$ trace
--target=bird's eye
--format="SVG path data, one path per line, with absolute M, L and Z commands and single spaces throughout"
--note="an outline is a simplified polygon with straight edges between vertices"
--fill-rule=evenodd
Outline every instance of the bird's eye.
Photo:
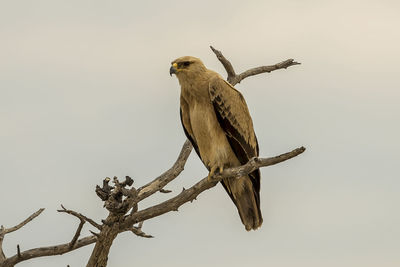
M 183 66 L 188 67 L 191 63 L 192 62 L 186 61 L 184 63 L 183 61 Z

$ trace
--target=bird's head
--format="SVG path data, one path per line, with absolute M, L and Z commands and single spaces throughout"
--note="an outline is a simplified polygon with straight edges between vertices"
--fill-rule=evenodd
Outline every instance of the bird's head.
M 190 56 L 185 56 L 177 59 L 171 62 L 170 73 L 170 75 L 175 74 L 178 78 L 179 79 L 184 78 L 188 78 L 193 75 L 197 75 L 202 73 L 202 72 L 206 71 L 206 69 L 202 61 L 198 58 Z

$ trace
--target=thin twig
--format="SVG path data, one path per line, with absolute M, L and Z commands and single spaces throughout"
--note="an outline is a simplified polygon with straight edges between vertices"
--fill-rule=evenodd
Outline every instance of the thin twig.
M 88 236 L 78 240 L 73 247 L 70 247 L 70 242 L 54 246 L 36 248 L 20 252 L 20 256 L 17 254 L 11 257 L 6 259 L 3 263 L 4 266 L 13 266 L 18 263 L 33 258 L 48 256 L 60 255 L 65 253 L 96 242 L 97 237 L 93 236 Z
M 42 208 L 35 212 L 22 222 L 19 224 L 13 227 L 9 228 L 7 228 L 3 230 L 4 234 L 7 234 L 15 231 L 18 230 L 31 221 L 41 214 L 44 210 L 44 208 Z
M 218 59 L 222 64 L 227 72 L 228 76 L 227 80 L 229 81 L 235 77 L 236 77 L 236 74 L 232 65 L 229 60 L 225 58 L 221 52 L 222 51 L 217 50 L 212 46 L 210 46 L 211 50 L 214 52 Z
M 85 224 L 86 221 L 85 220 L 80 218 L 80 223 L 73 238 L 70 243 L 69 247 L 72 248 L 75 244 L 79 237 L 84 224 Z
M 98 237 L 101 235 L 98 233 L 94 232 L 90 230 L 88 231 L 94 235 L 94 236 Z
M 154 236 L 150 235 L 149 235 L 145 233 L 139 229 L 135 228 L 137 227 L 133 227 L 129 230 L 131 230 L 131 232 L 138 236 L 146 238 L 154 238 Z
M 230 61 L 224 57 L 220 51 L 215 49 L 214 47 L 210 46 L 211 49 L 215 54 L 220 62 L 221 62 L 228 74 L 227 81 L 234 86 L 235 85 L 240 82 L 244 79 L 250 76 L 252 76 L 263 73 L 268 73 L 272 71 L 289 67 L 294 65 L 298 65 L 302 63 L 295 62 L 293 59 L 289 59 L 273 65 L 268 66 L 264 66 L 253 68 L 243 72 L 240 74 L 236 74 Z
M 3 251 L 2 245 L 3 245 L 4 236 L 7 234 L 15 231 L 18 230 L 31 221 L 41 214 L 44 210 L 44 208 L 42 208 L 35 212 L 26 219 L 17 225 L 13 227 L 9 228 L 6 228 L 2 225 L 1 224 L 0 231 L 0 263 L 5 261 L 6 259 L 6 257 Z M 17 253 L 19 250 L 19 246 L 17 246 Z
M 244 79 L 250 76 L 259 75 L 257 74 L 265 73 L 269 73 L 275 70 L 281 69 L 285 69 L 288 67 L 301 64 L 301 63 L 294 61 L 294 59 L 289 59 L 273 65 L 267 66 L 256 67 L 243 72 L 235 77 L 233 81 L 234 84 L 239 83 Z
M 61 205 L 62 209 L 56 211 L 66 213 L 76 217 L 81 220 L 87 221 L 89 223 L 93 226 L 100 230 L 101 230 L 102 226 L 91 219 L 82 214 L 75 211 L 66 209 L 61 203 Z
M 143 225 L 143 221 L 139 222 L 139 223 L 137 227 L 134 226 L 129 229 L 129 231 L 130 231 L 136 235 L 141 237 L 148 238 L 153 238 L 153 236 L 151 235 L 149 235 L 143 232 L 142 229 Z

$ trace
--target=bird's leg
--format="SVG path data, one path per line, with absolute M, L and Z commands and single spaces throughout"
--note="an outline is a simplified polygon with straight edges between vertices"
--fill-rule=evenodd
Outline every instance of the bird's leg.
M 210 182 L 212 181 L 212 177 L 217 169 L 218 167 L 219 166 L 215 165 L 211 167 L 208 177 L 208 181 Z
M 215 172 L 218 168 L 219 170 L 220 175 L 223 171 L 224 167 L 222 164 L 222 166 L 214 165 L 213 168 L 212 166 L 208 176 L 208 181 L 210 182 L 212 181 L 212 177 L 215 173 Z

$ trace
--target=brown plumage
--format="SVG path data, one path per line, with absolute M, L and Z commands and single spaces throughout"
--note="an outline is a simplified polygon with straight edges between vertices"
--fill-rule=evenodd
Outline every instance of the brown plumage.
M 194 57 L 184 56 L 173 61 L 170 70 L 170 74 L 176 74 L 181 86 L 180 107 L 181 120 L 186 135 L 193 145 L 197 153 L 210 172 L 210 176 L 216 171 L 221 171 L 225 168 L 239 166 L 246 163 L 253 157 L 258 156 L 258 145 L 250 115 L 245 101 L 242 95 L 227 82 L 217 73 L 206 68 L 200 59 Z M 225 179 L 221 182 L 237 208 L 242 222 L 247 230 L 256 229 L 261 226 L 263 220 L 260 209 L 260 171 L 256 170 L 250 174 L 236 179 Z

